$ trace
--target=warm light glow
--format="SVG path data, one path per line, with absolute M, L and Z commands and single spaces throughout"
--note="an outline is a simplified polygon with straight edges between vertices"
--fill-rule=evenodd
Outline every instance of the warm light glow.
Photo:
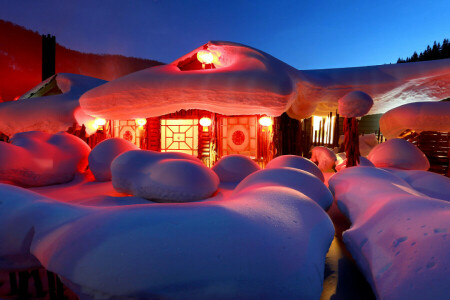
M 212 123 L 211 119 L 207 117 L 202 117 L 204 118 L 201 118 L 199 122 L 201 126 L 206 127 L 210 126 Z
M 98 129 L 99 126 L 102 126 L 106 124 L 106 120 L 101 118 L 96 118 L 94 122 L 94 127 L 95 125 Z
M 313 116 L 312 122 L 313 128 L 313 142 L 318 142 L 328 144 L 333 144 L 335 116 L 332 116 L 331 120 L 330 117 Z M 322 133 L 323 132 L 324 136 L 322 136 Z M 322 128 L 323 126 L 323 131 Z
M 212 63 L 214 59 L 214 55 L 209 51 L 207 50 L 199 50 L 197 54 L 197 59 L 203 64 L 210 64 Z
M 272 125 L 273 123 L 272 119 L 270 117 L 264 116 L 266 117 L 262 117 L 259 119 L 259 123 L 262 127 L 263 126 L 267 127 Z
M 144 126 L 147 122 L 148 121 L 144 118 L 139 118 L 135 120 L 136 124 L 136 125 L 140 126 Z

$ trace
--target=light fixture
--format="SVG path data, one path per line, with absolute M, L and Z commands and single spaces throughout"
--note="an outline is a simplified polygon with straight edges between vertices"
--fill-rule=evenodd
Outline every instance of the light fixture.
M 135 122 L 139 129 L 142 130 L 144 125 L 148 122 L 147 121 L 145 118 L 137 118 L 139 119 L 135 119 Z
M 199 122 L 201 126 L 206 127 L 210 126 L 212 124 L 212 120 L 211 119 L 207 117 L 202 117 L 204 118 L 201 118 Z
M 213 62 L 214 58 L 214 56 L 210 51 L 206 50 L 201 50 L 197 52 L 197 59 L 203 64 L 210 64 Z
M 135 121 L 136 125 L 140 126 L 144 126 L 147 122 L 148 121 L 144 118 L 137 118 L 139 119 L 135 119 Z
M 102 118 L 96 118 L 94 121 L 93 126 L 95 130 L 99 129 L 103 129 L 102 126 L 104 126 L 106 124 L 106 120 Z
M 262 126 L 267 127 L 272 125 L 273 123 L 272 119 L 270 117 L 264 116 L 259 119 L 259 124 Z

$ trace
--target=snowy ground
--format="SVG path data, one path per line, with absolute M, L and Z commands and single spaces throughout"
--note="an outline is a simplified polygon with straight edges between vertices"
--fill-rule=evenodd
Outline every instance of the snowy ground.
M 325 276 L 321 300 L 335 299 L 344 299 L 348 300 L 357 299 L 375 299 L 369 285 L 362 276 L 345 247 L 340 238 L 343 230 L 347 229 L 350 224 L 337 208 L 335 202 L 328 212 L 334 223 L 336 228 L 336 236 L 326 257 Z M 50 198 L 63 202 L 93 206 L 127 205 L 138 204 L 147 204 L 148 200 L 119 193 L 114 190 L 111 181 L 103 182 L 95 182 L 92 174 L 89 172 L 83 175 L 79 174 L 72 182 L 64 184 L 43 187 L 29 188 L 33 191 Z M 9 282 L 9 273 L 5 272 L 0 272 L 0 297 L 3 299 L 15 299 L 15 295 L 10 295 Z M 221 200 L 231 195 L 237 183 L 221 183 L 218 191 L 212 199 Z M 47 280 L 45 272 L 42 269 L 40 272 L 44 289 L 47 290 Z M 29 289 L 31 296 L 36 294 L 33 281 L 29 280 Z M 70 299 L 74 299 L 75 295 L 66 289 L 65 294 Z M 48 293 L 42 297 L 37 297 L 33 296 L 32 299 L 49 299 Z M 325 176 L 329 177 L 330 173 Z

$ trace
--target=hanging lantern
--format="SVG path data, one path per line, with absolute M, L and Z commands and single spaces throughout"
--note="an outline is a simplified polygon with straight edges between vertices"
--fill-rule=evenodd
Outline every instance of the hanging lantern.
M 147 121 L 145 118 L 139 118 L 134 120 L 136 121 L 135 122 L 138 127 L 138 128 L 142 130 L 144 125 L 146 125 Z
M 97 130 L 102 130 L 104 125 L 106 124 L 106 120 L 102 118 L 96 118 L 93 124 L 94 129 Z
M 210 64 L 213 62 L 214 58 L 214 56 L 210 51 L 206 50 L 201 50 L 197 52 L 197 59 L 203 64 Z
M 204 118 L 201 118 L 199 122 L 201 126 L 205 127 L 209 127 L 212 123 L 212 120 L 211 119 L 207 117 L 202 117 Z
M 259 123 L 261 126 L 268 127 L 272 125 L 273 123 L 272 119 L 270 117 L 264 116 L 259 119 Z

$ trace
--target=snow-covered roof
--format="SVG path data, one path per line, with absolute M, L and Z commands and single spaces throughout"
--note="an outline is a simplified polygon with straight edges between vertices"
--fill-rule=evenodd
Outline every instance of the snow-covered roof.
M 167 65 L 145 69 L 117 79 L 87 92 L 80 99 L 81 106 L 86 114 L 107 119 L 119 119 L 142 118 L 163 115 L 183 109 L 202 109 L 227 115 L 264 114 L 276 116 L 286 112 L 293 118 L 306 118 L 313 114 L 326 114 L 337 109 L 337 100 L 351 91 L 360 90 L 370 95 L 375 103 L 369 114 L 382 113 L 394 107 L 410 102 L 439 100 L 450 96 L 450 59 L 413 63 L 337 69 L 300 71 L 266 53 L 244 45 L 230 42 L 209 42 Z M 202 66 L 199 52 L 208 52 L 207 62 Z
M 6 102 L 0 103 L 0 132 L 10 136 L 16 133 L 21 132 L 37 130 L 52 133 L 60 131 L 65 131 L 76 122 L 74 114 L 79 107 L 79 97 L 85 92 L 93 88 L 106 82 L 100 79 L 76 74 L 61 73 L 43 82 L 28 92 L 17 101 Z M 60 90 L 63 94 L 38 97 L 34 95 L 49 85 L 54 85 L 56 80 L 56 85 L 51 90 Z M 83 115 L 83 113 L 78 112 L 78 115 Z
M 300 71 L 301 77 L 300 85 L 302 93 L 307 101 L 316 101 L 318 104 L 314 114 L 320 115 L 329 113 L 337 108 L 337 100 L 349 92 L 356 90 L 363 91 L 372 97 L 375 103 L 368 114 L 384 113 L 389 110 L 404 104 L 421 101 L 437 101 L 450 97 L 450 59 L 442 59 L 440 60 L 395 64 L 390 64 L 373 66 L 349 68 Z
M 273 115 L 279 115 L 287 110 L 296 97 L 297 90 L 294 78 L 296 70 L 283 62 L 265 53 L 243 45 L 225 42 L 210 42 L 167 65 L 145 69 L 117 79 L 85 93 L 80 99 L 80 103 L 83 110 L 90 115 L 107 119 L 120 119 L 141 118 L 164 115 L 183 109 L 201 109 L 228 115 L 264 114 Z M 214 54 L 213 69 L 203 69 L 200 63 L 197 63 L 197 52 L 206 48 Z
M 440 102 L 419 102 L 402 105 L 387 112 L 380 118 L 380 129 L 383 135 L 388 139 L 397 137 L 406 130 L 413 130 L 417 132 L 427 131 L 450 132 L 450 102 L 446 101 Z

